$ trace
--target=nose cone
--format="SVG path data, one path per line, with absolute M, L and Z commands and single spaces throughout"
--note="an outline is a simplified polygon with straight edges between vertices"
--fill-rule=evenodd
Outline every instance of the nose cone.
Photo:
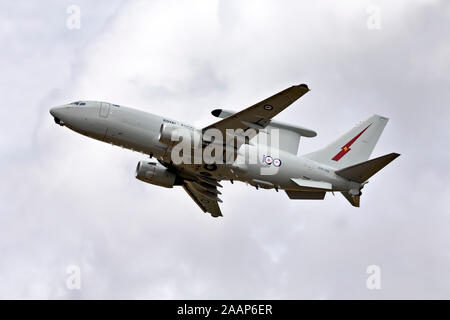
M 58 114 L 59 116 L 62 108 L 61 106 L 56 106 L 58 107 L 54 107 L 50 109 L 50 114 L 54 117 L 58 117 Z
M 57 106 L 50 109 L 50 113 L 54 118 L 55 122 L 60 125 L 63 125 L 63 123 L 61 119 L 62 118 L 63 108 L 65 107 L 61 106 Z

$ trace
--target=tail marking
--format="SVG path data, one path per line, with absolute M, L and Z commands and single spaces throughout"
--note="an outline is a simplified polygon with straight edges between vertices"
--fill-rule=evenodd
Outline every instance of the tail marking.
M 371 122 L 368 126 L 353 138 L 349 141 L 342 147 L 340 152 L 335 155 L 331 160 L 338 161 L 347 153 L 351 150 L 350 146 L 368 129 L 371 125 L 372 124 Z

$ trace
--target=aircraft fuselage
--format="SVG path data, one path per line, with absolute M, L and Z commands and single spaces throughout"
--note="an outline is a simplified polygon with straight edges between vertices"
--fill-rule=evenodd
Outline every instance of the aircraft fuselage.
M 75 105 L 71 104 L 52 108 L 51 113 L 55 118 L 56 122 L 86 136 L 108 143 L 152 156 L 164 162 L 170 162 L 170 154 L 168 146 L 158 141 L 161 125 L 167 124 L 192 130 L 196 129 L 191 125 L 135 109 L 97 101 L 83 101 L 84 105 Z M 348 180 L 336 175 L 333 168 L 306 158 L 297 156 L 291 153 L 276 149 L 276 159 L 280 164 L 275 173 L 264 171 L 269 168 L 258 150 L 258 145 L 243 144 L 239 150 L 240 154 L 252 155 L 257 159 L 256 163 L 239 163 L 238 159 L 231 165 L 223 164 L 234 170 L 209 170 L 202 164 L 194 165 L 184 164 L 177 166 L 181 174 L 199 173 L 207 176 L 211 176 L 218 180 L 234 180 L 246 182 L 255 186 L 268 189 L 272 188 L 288 190 L 311 190 L 307 187 L 302 187 L 292 181 L 291 177 L 298 177 L 305 180 L 320 181 L 331 184 L 331 191 L 348 190 L 354 188 L 359 188 L 360 184 Z

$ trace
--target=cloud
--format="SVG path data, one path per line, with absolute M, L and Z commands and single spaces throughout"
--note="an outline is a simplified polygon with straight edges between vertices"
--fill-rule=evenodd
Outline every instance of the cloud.
M 315 298 L 449 298 L 448 213 L 448 159 L 447 138 L 449 63 L 446 54 L 450 49 L 441 30 L 448 30 L 449 5 L 442 1 L 414 1 L 380 2 L 381 30 L 368 30 L 366 25 L 368 1 L 346 2 L 346 6 L 327 1 L 306 4 L 295 1 L 171 1 L 87 2 L 80 2 L 83 26 L 77 32 L 65 29 L 66 4 L 49 2 L 49 6 L 15 4 L 3 22 L 1 41 L 10 44 L 1 54 L 6 68 L 0 78 L 4 104 L 0 114 L 7 122 L 2 130 L 0 168 L 4 183 L 0 187 L 0 244 L 3 256 L 0 266 L 0 296 L 6 298 Z M 403 155 L 387 167 L 364 188 L 361 209 L 353 209 L 341 195 L 327 195 L 325 201 L 290 201 L 283 192 L 256 190 L 241 184 L 226 184 L 223 193 L 223 219 L 215 220 L 202 213 L 181 188 L 164 189 L 138 182 L 134 177 L 135 164 L 147 156 L 97 142 L 55 125 L 48 113 L 50 106 L 81 99 L 107 100 L 204 127 L 214 120 L 208 112 L 217 107 L 240 110 L 288 86 L 305 82 L 313 90 L 276 118 L 315 129 L 319 137 L 301 140 L 300 154 L 317 149 L 364 118 L 376 112 L 391 119 L 375 150 L 375 156 L 398 150 Z M 81 266 L 82 290 L 70 291 L 65 288 L 66 268 L 72 264 Z M 382 271 L 382 291 L 366 289 L 366 266 L 378 264 Z

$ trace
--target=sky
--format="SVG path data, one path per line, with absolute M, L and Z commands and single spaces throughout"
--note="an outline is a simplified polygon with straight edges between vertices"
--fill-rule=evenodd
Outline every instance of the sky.
M 3 120 L 0 138 L 0 298 L 27 299 L 409 299 L 450 299 L 450 260 L 449 161 L 450 44 L 447 34 L 450 29 L 450 3 L 446 1 L 367 1 L 211 0 L 173 1 L 12 1 L 0 0 L 0 95 L 3 101 L 0 116 Z M 202 212 L 181 188 L 165 189 L 138 181 L 134 176 L 135 165 L 147 156 L 87 138 L 55 124 L 48 111 L 51 107 L 78 100 L 101 100 L 136 108 L 203 127 L 215 122 L 209 111 L 218 108 L 241 110 L 292 85 L 306 83 L 312 90 L 275 118 L 279 120 L 314 129 L 319 136 L 300 141 L 299 155 L 318 149 L 374 113 L 390 119 L 371 157 L 397 152 L 402 155 L 376 175 L 364 189 L 360 208 L 354 208 L 340 195 L 327 195 L 324 201 L 292 201 L 282 192 L 255 189 L 240 183 L 223 182 L 223 218 L 215 219 Z M 380 287 L 370 289 L 367 284 L 372 266 L 376 266 Z M 79 28 L 73 23 L 73 4 L 79 12 Z M 69 286 L 75 266 L 78 286 Z

